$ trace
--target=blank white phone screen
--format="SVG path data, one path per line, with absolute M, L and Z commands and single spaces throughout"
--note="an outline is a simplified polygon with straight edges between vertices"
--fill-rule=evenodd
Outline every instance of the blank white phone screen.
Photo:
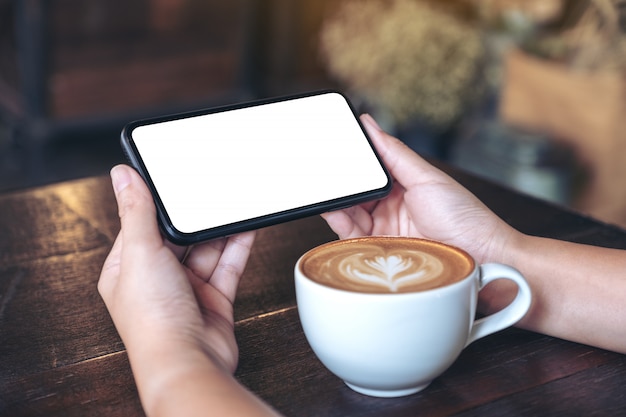
M 388 179 L 344 97 L 335 92 L 135 127 L 131 133 L 132 138 L 173 226 L 181 232 L 190 233 L 237 222 L 383 188 L 388 183 Z

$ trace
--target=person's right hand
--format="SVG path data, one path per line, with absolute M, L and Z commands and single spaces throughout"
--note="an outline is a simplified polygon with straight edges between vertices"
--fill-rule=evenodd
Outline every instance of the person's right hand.
M 362 120 L 375 146 L 395 180 L 394 189 L 386 199 L 322 215 L 340 238 L 374 235 L 400 235 L 428 238 L 463 248 L 472 255 L 478 263 L 497 262 L 509 265 L 519 270 L 527 279 L 533 294 L 533 302 L 527 314 L 517 325 L 524 328 L 560 338 L 619 352 L 626 353 L 626 338 L 623 331 L 626 325 L 626 317 L 623 300 L 626 296 L 626 258 L 625 251 L 574 243 L 524 234 L 515 230 L 492 212 L 470 192 L 450 177 L 420 157 L 403 143 L 382 131 L 370 116 L 364 115 Z M 497 280 L 484 287 L 479 294 L 478 310 L 485 314 L 491 314 L 506 306 L 517 292 L 516 286 L 505 280 Z
M 502 261 L 503 252 L 510 239 L 520 234 L 498 217 L 466 189 L 446 174 L 423 159 L 402 142 L 384 132 L 369 115 L 363 115 L 361 119 L 376 148 L 395 181 L 392 191 L 388 197 L 376 202 L 368 203 L 333 212 L 323 214 L 324 219 L 341 239 L 353 237 L 375 235 L 395 235 L 420 237 L 439 241 L 463 248 L 467 251 L 480 263 L 492 261 Z

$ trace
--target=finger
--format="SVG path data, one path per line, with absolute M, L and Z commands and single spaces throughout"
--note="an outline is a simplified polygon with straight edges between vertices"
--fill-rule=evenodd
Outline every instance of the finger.
M 177 259 L 178 259 L 182 264 L 185 259 L 185 258 L 191 250 L 193 246 L 180 246 L 175 244 L 171 242 L 166 239 L 164 239 L 164 245 L 172 252 L 173 252 Z
M 124 244 L 127 249 L 144 248 L 152 250 L 153 246 L 162 244 L 162 240 L 156 219 L 156 209 L 151 195 L 144 182 L 135 170 L 125 165 L 118 165 L 111 170 L 112 183 L 117 201 Z
M 404 143 L 398 139 L 390 135 L 383 131 L 369 114 L 363 114 L 361 119 L 378 152 L 392 175 L 398 182 L 408 189 L 415 185 L 423 183 L 426 181 L 437 180 L 448 176 L 422 158 Z
M 187 255 L 184 263 L 196 276 L 200 277 L 203 281 L 208 282 L 214 272 L 219 260 L 222 255 L 227 242 L 227 238 L 220 238 L 193 246 Z
M 210 281 L 211 285 L 226 296 L 232 302 L 234 302 L 238 285 L 247 264 L 256 235 L 256 231 L 251 231 L 229 237 L 221 257 Z
M 187 258 L 186 265 L 205 283 L 209 283 L 228 298 L 232 302 L 234 300 L 239 280 L 245 269 L 255 237 L 256 232 L 252 231 L 232 236 L 228 238 L 219 239 L 194 247 Z
M 361 205 L 322 214 L 322 218 L 327 222 L 329 226 L 338 236 L 341 239 L 364 236 L 370 234 L 373 226 L 373 221 L 369 211 L 364 209 Z

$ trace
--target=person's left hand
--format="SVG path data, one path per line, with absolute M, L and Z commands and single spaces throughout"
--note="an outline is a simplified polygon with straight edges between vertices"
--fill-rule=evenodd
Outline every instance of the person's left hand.
M 193 366 L 193 360 L 209 360 L 231 374 L 237 366 L 238 350 L 234 335 L 233 304 L 238 284 L 246 264 L 255 235 L 250 232 L 197 245 L 190 250 L 183 264 L 181 260 L 185 253 L 185 248 L 177 247 L 164 240 L 157 225 L 155 206 L 149 191 L 140 176 L 130 167 L 121 165 L 114 168 L 111 173 L 121 221 L 121 230 L 103 266 L 98 287 L 118 331 L 127 349 L 136 378 L 150 378 L 155 359 L 163 358 L 170 372 L 175 372 L 178 358 L 182 366 Z M 143 357 L 153 359 L 152 366 Z

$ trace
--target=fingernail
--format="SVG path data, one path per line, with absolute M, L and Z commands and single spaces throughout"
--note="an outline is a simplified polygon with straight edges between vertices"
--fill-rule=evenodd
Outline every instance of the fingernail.
M 119 165 L 112 168 L 110 172 L 111 179 L 113 188 L 116 194 L 120 192 L 130 184 L 131 180 L 128 170 L 129 168 Z
M 364 123 L 368 125 L 372 128 L 379 131 L 382 131 L 382 129 L 370 114 L 366 113 L 362 115 L 362 119 Z

